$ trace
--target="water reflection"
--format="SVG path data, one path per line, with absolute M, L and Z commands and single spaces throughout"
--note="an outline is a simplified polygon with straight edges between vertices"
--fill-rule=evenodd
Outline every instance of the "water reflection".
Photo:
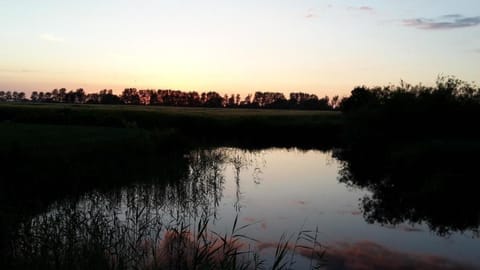
M 58 201 L 50 205 L 48 211 L 20 224 L 15 237 L 11 244 L 12 254 L 17 268 L 63 269 L 108 268 L 119 269 L 196 268 L 206 261 L 196 261 L 203 248 L 211 256 L 218 253 L 225 257 L 230 253 L 250 252 L 250 240 L 238 234 L 236 223 L 232 224 L 232 232 L 228 241 L 218 237 L 207 230 L 207 225 L 215 222 L 225 186 L 225 165 L 232 164 L 236 171 L 235 181 L 236 187 L 235 209 L 241 211 L 240 170 L 252 166 L 259 168 L 259 155 L 246 151 L 225 148 L 221 149 L 192 151 L 186 158 L 189 165 L 188 174 L 175 181 L 148 181 L 117 189 L 89 192 L 82 196 Z M 246 265 L 255 261 L 247 256 L 244 260 Z M 218 263 L 224 264 L 229 262 L 217 258 Z M 209 266 L 216 265 L 208 261 Z
M 353 151 L 339 150 L 334 155 L 345 163 L 340 171 L 339 181 L 350 186 L 367 189 L 373 193 L 362 198 L 361 207 L 365 219 L 371 223 L 379 223 L 385 226 L 399 225 L 406 222 L 414 224 L 427 224 L 430 230 L 445 236 L 458 232 L 473 233 L 474 237 L 479 237 L 480 207 L 477 202 L 478 194 L 477 184 L 478 174 L 476 163 L 476 153 L 470 152 L 464 152 L 460 154 L 462 148 L 455 148 L 455 151 L 436 146 L 429 149 L 427 144 L 421 148 L 417 146 L 411 147 L 406 146 L 401 152 L 391 152 L 387 149 L 380 149 L 370 148 L 366 151 L 357 150 Z
M 459 270 L 470 269 L 475 269 L 474 266 L 464 263 L 454 261 L 438 256 L 394 251 L 386 247 L 370 241 L 361 241 L 356 243 L 338 243 L 329 250 L 329 265 L 328 269 L 383 269 L 387 270 L 414 269 L 435 269 L 440 270 L 455 269 Z
M 353 269 L 370 266 L 387 269 L 413 268 L 432 269 L 471 269 L 480 264 L 474 250 L 480 248 L 478 239 L 465 239 L 458 232 L 467 231 L 478 237 L 479 220 L 477 207 L 450 213 L 447 204 L 465 208 L 473 202 L 473 197 L 448 195 L 454 202 L 444 199 L 453 187 L 441 181 L 434 181 L 446 186 L 430 186 L 423 180 L 428 173 L 417 168 L 415 173 L 386 165 L 387 160 L 379 155 L 376 161 L 344 151 L 325 152 L 278 149 L 251 151 L 232 148 L 197 149 L 172 162 L 164 161 L 151 169 L 162 173 L 152 174 L 146 179 L 122 186 L 113 186 L 54 201 L 40 213 L 30 214 L 16 222 L 14 233 L 8 240 L 10 269 L 188 269 L 214 266 L 220 268 L 241 264 L 255 269 L 262 262 L 256 255 L 266 255 L 274 258 L 276 247 L 282 246 L 289 254 L 284 263 L 292 269 L 305 269 L 327 261 L 325 269 Z M 449 234 L 449 239 L 430 234 L 430 229 L 441 235 Z M 265 267 L 271 266 L 276 259 L 262 261 Z M 177 171 L 160 169 L 162 167 L 177 168 Z M 279 239 L 285 232 L 287 238 Z

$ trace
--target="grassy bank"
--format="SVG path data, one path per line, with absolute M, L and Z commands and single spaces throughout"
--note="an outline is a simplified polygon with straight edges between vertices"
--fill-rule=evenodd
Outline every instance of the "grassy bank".
M 33 199 L 46 196 L 55 197 L 60 194 L 72 192 L 76 193 L 91 187 L 101 188 L 102 186 L 119 185 L 144 179 L 168 169 L 168 166 L 160 166 L 167 161 L 176 165 L 170 169 L 174 170 L 179 165 L 174 161 L 182 159 L 182 154 L 187 150 L 187 145 L 176 135 L 167 130 L 151 132 L 142 129 L 36 124 L 12 123 L 0 123 L 0 167 L 2 174 L 0 181 L 0 200 L 8 198 L 13 194 L 24 193 L 26 198 Z

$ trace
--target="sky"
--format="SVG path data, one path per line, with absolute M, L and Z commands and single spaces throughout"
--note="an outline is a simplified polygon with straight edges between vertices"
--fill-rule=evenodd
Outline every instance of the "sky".
M 301 91 L 322 95 L 346 95 L 357 85 L 375 86 L 398 83 L 402 80 L 414 84 L 433 84 L 438 75 L 451 75 L 466 81 L 480 81 L 480 1 L 476 0 L 401 0 L 341 1 L 301 0 L 102 0 L 67 1 L 63 0 L 0 0 L 0 90 L 45 91 L 63 87 L 70 89 L 84 88 L 88 92 L 95 92 L 101 89 L 113 89 L 118 93 L 129 86 L 139 89 L 176 89 L 188 91 L 216 91 L 223 94 L 239 93 L 243 95 L 257 91 L 275 91 L 287 93 Z

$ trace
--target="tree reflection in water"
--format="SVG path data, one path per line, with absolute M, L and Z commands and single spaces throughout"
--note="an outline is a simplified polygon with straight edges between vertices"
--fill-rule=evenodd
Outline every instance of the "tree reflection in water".
M 478 203 L 478 191 L 477 186 L 478 174 L 477 155 L 480 151 L 480 147 L 475 148 L 466 143 L 438 142 L 427 142 L 422 144 L 398 146 L 394 148 L 377 148 L 373 146 L 367 149 L 339 150 L 335 152 L 334 156 L 343 161 L 344 165 L 340 173 L 339 181 L 348 185 L 367 189 L 373 193 L 363 198 L 360 205 L 365 219 L 371 223 L 377 222 L 384 225 L 397 225 L 405 222 L 413 224 L 426 223 L 432 231 L 442 236 L 446 236 L 456 232 L 466 232 L 473 233 L 474 237 L 480 237 L 480 207 Z

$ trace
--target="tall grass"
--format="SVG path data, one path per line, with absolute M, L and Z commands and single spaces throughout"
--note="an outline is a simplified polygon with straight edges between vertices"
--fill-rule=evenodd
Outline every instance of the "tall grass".
M 12 243 L 13 257 L 9 266 L 13 269 L 219 269 L 296 269 L 295 257 L 301 255 L 309 258 L 311 262 L 309 269 L 320 269 L 322 261 L 324 248 L 317 242 L 318 231 L 300 231 L 295 240 L 287 239 L 284 234 L 275 246 L 276 251 L 272 258 L 265 258 L 260 255 L 257 241 L 244 234 L 243 230 L 252 224 L 238 226 L 238 215 L 229 232 L 219 233 L 209 229 L 210 219 L 204 216 L 194 223 L 189 224 L 183 219 L 166 219 L 153 209 L 139 203 L 134 207 L 130 207 L 124 212 L 113 205 L 111 201 L 97 194 L 91 196 L 89 201 L 84 201 L 77 205 L 63 205 L 37 217 L 30 222 L 23 223 L 18 232 L 17 240 Z

